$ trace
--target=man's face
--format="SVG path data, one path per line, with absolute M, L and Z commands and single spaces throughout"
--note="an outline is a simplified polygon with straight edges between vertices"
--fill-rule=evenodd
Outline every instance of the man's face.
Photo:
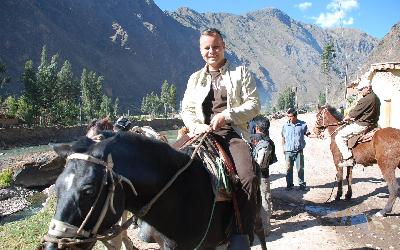
M 359 91 L 362 96 L 366 96 L 370 91 L 370 87 L 364 87 L 363 89 L 359 90 Z
M 217 70 L 223 66 L 225 62 L 224 55 L 225 45 L 223 41 L 219 35 L 216 34 L 212 36 L 206 35 L 202 35 L 200 38 L 200 50 L 202 57 L 204 60 L 209 66 L 209 70 Z
M 297 119 L 297 117 L 292 114 L 289 114 L 288 112 L 287 117 L 288 117 L 290 122 L 295 123 Z

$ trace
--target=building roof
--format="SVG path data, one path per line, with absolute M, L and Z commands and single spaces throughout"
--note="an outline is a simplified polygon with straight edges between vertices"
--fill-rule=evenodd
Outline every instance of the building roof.
M 350 83 L 347 87 L 348 88 L 352 88 L 358 85 L 361 79 L 365 77 L 370 80 L 372 79 L 373 75 L 376 71 L 380 71 L 395 70 L 400 70 L 400 62 L 380 62 L 382 63 L 377 63 L 371 64 L 370 69 L 364 74 L 362 76 L 351 82 Z

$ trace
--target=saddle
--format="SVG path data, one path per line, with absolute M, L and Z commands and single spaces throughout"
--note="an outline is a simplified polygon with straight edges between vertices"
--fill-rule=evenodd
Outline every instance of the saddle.
M 200 136 L 190 137 L 186 134 L 185 134 L 175 142 L 172 146 L 174 149 L 182 151 L 193 151 L 195 147 L 200 147 L 197 153 L 197 157 L 204 163 L 212 181 L 213 190 L 216 197 L 216 202 L 224 201 L 228 201 L 232 199 L 232 187 L 238 183 L 239 183 L 239 179 L 237 175 L 232 175 L 227 172 L 226 169 L 225 161 L 224 156 L 219 153 L 222 148 L 216 148 L 211 134 L 207 135 L 202 144 L 200 146 Z
M 367 127 L 362 133 L 354 136 L 349 139 L 347 143 L 347 144 L 350 150 L 356 147 L 356 145 L 367 142 L 372 140 L 374 135 L 376 131 L 380 130 L 382 128 Z

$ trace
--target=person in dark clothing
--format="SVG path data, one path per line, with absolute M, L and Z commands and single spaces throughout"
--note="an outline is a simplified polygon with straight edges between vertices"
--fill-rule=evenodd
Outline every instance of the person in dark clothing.
M 274 163 L 278 161 L 275 152 L 275 146 L 274 142 L 270 139 L 269 135 L 269 131 L 270 123 L 268 119 L 262 115 L 258 115 L 249 122 L 250 139 L 252 147 L 252 153 L 253 157 L 257 163 L 260 167 L 261 171 L 261 185 L 260 189 L 264 195 L 264 199 L 262 199 L 262 205 L 266 212 L 263 221 L 266 230 L 264 231 L 268 236 L 271 230 L 271 225 L 270 220 L 272 213 L 272 200 L 270 187 L 269 170 L 269 166 Z
M 336 143 L 342 155 L 342 162 L 338 163 L 340 167 L 348 167 L 354 165 L 354 161 L 351 150 L 347 147 L 347 142 L 350 138 L 354 136 L 362 133 L 369 127 L 377 127 L 377 123 L 379 118 L 380 112 L 380 100 L 372 90 L 372 87 L 368 79 L 362 79 L 357 87 L 362 97 L 357 104 L 342 121 L 353 121 L 348 125 L 347 125 L 338 132 L 335 138 Z

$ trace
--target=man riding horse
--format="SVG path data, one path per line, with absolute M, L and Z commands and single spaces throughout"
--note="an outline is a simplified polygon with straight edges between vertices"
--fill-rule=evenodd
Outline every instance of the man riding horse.
M 237 191 L 240 215 L 241 220 L 237 222 L 236 232 L 244 239 L 253 231 L 255 214 L 255 204 L 258 182 L 253 166 L 249 147 L 241 135 L 247 135 L 247 122 L 258 114 L 260 110 L 259 99 L 254 80 L 246 67 L 242 66 L 233 66 L 224 58 L 225 44 L 221 32 L 213 27 L 202 32 L 200 38 L 200 52 L 206 64 L 203 68 L 190 76 L 185 94 L 182 103 L 182 118 L 186 126 L 193 135 L 213 131 L 216 139 L 223 147 L 233 161 L 242 188 Z M 251 249 L 248 244 L 243 249 Z
M 358 90 L 362 96 L 356 105 L 342 121 L 353 121 L 351 124 L 347 125 L 337 133 L 336 138 L 335 136 L 336 143 L 342 155 L 342 162 L 338 164 L 341 167 L 349 167 L 354 165 L 354 161 L 352 153 L 348 147 L 347 143 L 350 138 L 356 135 L 363 133 L 366 129 L 370 128 L 377 127 L 377 123 L 379 118 L 380 110 L 380 103 L 379 99 L 373 91 L 370 82 L 367 78 L 363 78 L 357 87 Z

